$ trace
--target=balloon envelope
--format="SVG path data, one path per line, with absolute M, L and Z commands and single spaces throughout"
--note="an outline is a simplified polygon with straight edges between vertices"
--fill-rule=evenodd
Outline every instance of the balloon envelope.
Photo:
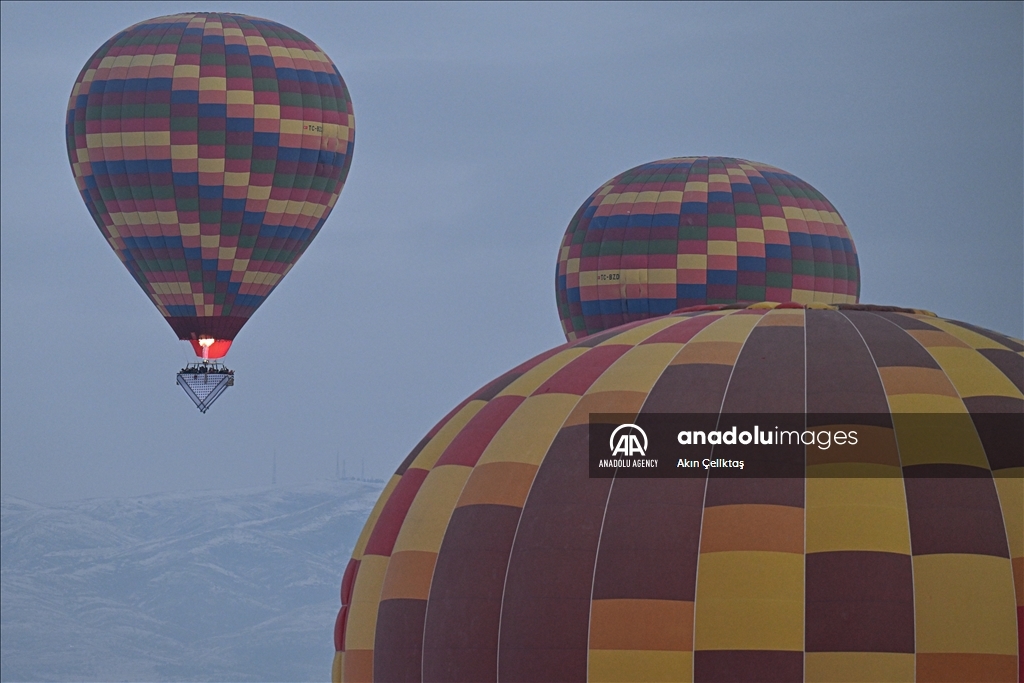
M 1024 561 L 1024 452 L 1024 343 L 987 330 L 921 312 L 852 305 L 757 304 L 707 312 L 685 312 L 627 325 L 540 354 L 496 379 L 458 405 L 418 443 L 386 486 L 358 541 L 343 580 L 335 636 L 334 680 L 583 681 L 1017 680 L 1021 568 Z M 608 439 L 589 441 L 590 416 L 600 413 L 669 416 L 751 414 L 761 420 L 836 413 L 857 421 L 838 429 L 861 433 L 857 445 L 788 447 L 797 471 L 781 476 L 740 477 L 701 467 L 685 478 L 594 478 L 588 447 L 609 448 Z
M 838 212 L 820 192 L 792 174 L 766 164 L 725 157 L 683 157 L 651 162 L 629 170 L 606 182 L 584 202 L 568 226 L 560 249 L 556 273 L 556 299 L 564 332 L 569 341 L 628 322 L 665 314 L 687 306 L 758 301 L 844 303 L 857 303 L 860 285 L 858 259 L 849 232 Z
M 237 333 L 308 247 L 337 201 L 350 167 L 355 123 L 349 93 L 336 67 L 319 47 L 300 33 L 272 21 L 235 14 L 189 13 L 150 19 L 120 32 L 99 48 L 86 64 L 75 83 L 67 110 L 66 137 L 69 157 L 79 190 L 93 218 L 117 255 L 182 340 L 216 339 L 228 343 L 211 348 L 209 358 L 224 354 Z

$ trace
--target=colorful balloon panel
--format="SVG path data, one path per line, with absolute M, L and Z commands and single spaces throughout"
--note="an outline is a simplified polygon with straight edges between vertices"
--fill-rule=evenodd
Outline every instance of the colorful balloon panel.
M 658 316 L 689 306 L 746 302 L 856 303 L 859 297 L 860 281 L 856 250 L 843 219 L 829 201 L 808 183 L 781 169 L 747 160 L 719 157 L 682 157 L 652 162 L 633 168 L 608 181 L 584 202 L 568 226 L 560 248 L 556 272 L 556 299 L 564 332 L 569 341 L 628 322 Z
M 341 585 L 341 607 L 335 626 L 334 681 L 515 681 L 1018 680 L 1020 625 L 1024 612 L 1024 342 L 920 311 L 856 305 L 761 304 L 673 314 L 628 325 L 547 351 L 496 379 L 458 405 L 414 447 L 385 488 L 355 547 Z M 806 450 L 806 477 L 784 479 L 601 479 L 588 477 L 588 417 L 593 413 L 806 412 L 866 413 L 882 418 L 855 466 L 879 470 L 882 476 L 820 476 L 831 465 L 828 457 Z M 932 449 L 900 425 L 906 413 L 948 413 L 962 448 Z M 1014 431 L 996 434 L 977 427 L 992 412 L 1019 416 Z
M 349 171 L 354 139 L 354 121 L 348 89 L 334 64 L 317 45 L 298 32 L 272 21 L 235 14 L 191 13 L 150 19 L 118 33 L 94 53 L 77 79 L 69 103 L 66 121 L 67 150 L 76 181 L 90 213 L 115 252 L 181 339 L 211 338 L 231 341 L 316 236 L 337 200 Z

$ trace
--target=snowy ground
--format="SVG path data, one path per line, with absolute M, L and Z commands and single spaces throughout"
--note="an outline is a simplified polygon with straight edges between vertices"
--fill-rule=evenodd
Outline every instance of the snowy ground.
M 2 526 L 0 558 L 0 678 L 4 681 L 71 680 L 136 680 L 308 681 L 329 679 L 340 581 L 355 540 L 383 484 L 340 480 L 311 486 L 159 495 L 127 499 L 101 499 L 49 506 L 6 497 L 0 503 Z

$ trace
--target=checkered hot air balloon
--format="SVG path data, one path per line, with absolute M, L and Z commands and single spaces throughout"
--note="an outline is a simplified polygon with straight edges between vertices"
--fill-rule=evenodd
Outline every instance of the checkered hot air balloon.
M 67 150 L 78 188 L 94 220 L 117 255 L 181 340 L 192 341 L 197 354 L 208 360 L 224 356 L 235 336 L 312 242 L 337 201 L 351 164 L 355 121 L 348 90 L 336 66 L 317 45 L 298 32 L 272 21 L 237 14 L 187 13 L 146 20 L 115 35 L 92 55 L 74 84 L 66 116 Z
M 421 440 L 390 479 L 367 522 L 343 578 L 335 635 L 334 681 L 1018 681 L 1024 594 L 1024 342 L 922 311 L 858 305 L 760 303 L 673 314 L 627 325 L 552 349 L 504 374 L 462 402 Z M 795 471 L 783 476 L 737 477 L 712 469 L 681 479 L 593 478 L 588 467 L 590 415 L 616 413 L 641 424 L 648 414 L 781 415 L 838 414 L 862 435 L 855 449 L 787 446 Z
M 562 242 L 556 270 L 556 299 L 566 339 L 572 340 L 626 323 L 665 314 L 684 307 L 745 302 L 857 303 L 861 284 L 857 256 L 849 231 L 836 209 L 819 191 L 790 173 L 765 164 L 725 157 L 683 157 L 651 162 L 626 171 L 605 183 L 585 201 L 569 224 Z

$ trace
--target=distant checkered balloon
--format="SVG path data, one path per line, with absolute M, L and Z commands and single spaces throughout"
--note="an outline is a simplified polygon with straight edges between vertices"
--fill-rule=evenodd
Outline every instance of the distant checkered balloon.
M 724 157 L 684 157 L 651 162 L 626 171 L 605 183 L 584 202 L 570 223 L 563 238 L 556 271 L 556 298 L 563 329 L 569 341 L 629 322 L 663 315 L 684 307 L 744 302 L 857 303 L 861 284 L 856 251 L 846 225 L 835 208 L 819 191 L 790 173 L 765 164 Z
M 78 186 L 88 209 L 115 252 L 182 340 L 214 339 L 226 342 L 212 350 L 225 352 L 228 344 L 314 239 L 338 199 L 350 166 L 355 123 L 348 91 L 335 65 L 317 45 L 296 31 L 271 21 L 235 14 L 189 13 L 146 20 L 117 34 L 96 51 L 77 78 L 67 110 L 66 135 L 69 157 Z

